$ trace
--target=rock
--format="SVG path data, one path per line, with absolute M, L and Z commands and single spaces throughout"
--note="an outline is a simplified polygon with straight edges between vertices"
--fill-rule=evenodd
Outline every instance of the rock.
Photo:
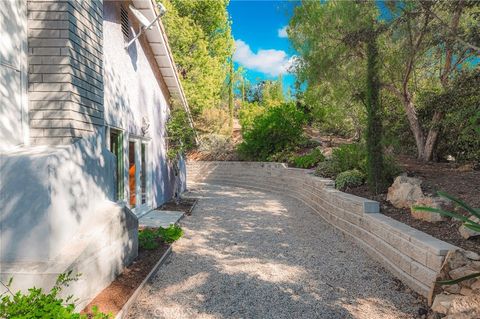
M 447 314 L 453 318 L 480 318 L 480 294 L 475 294 L 470 296 L 460 296 L 453 299 L 450 304 L 450 307 Z M 463 315 L 463 317 L 460 316 Z
M 476 293 L 480 292 L 480 279 L 478 279 L 471 285 L 471 289 L 476 292 L 478 292 Z
M 472 289 L 464 287 L 462 287 L 460 291 L 460 294 L 464 296 L 471 296 L 473 293 Z
M 408 177 L 404 175 L 396 177 L 393 184 L 389 187 L 387 196 L 387 200 L 392 203 L 393 206 L 397 208 L 408 208 L 418 200 L 424 196 L 420 186 L 421 184 L 421 180 L 417 178 Z
M 451 279 L 457 279 L 478 272 L 478 270 L 477 270 L 470 265 L 468 265 L 455 269 L 452 270 L 448 273 Z M 477 280 L 474 278 L 466 280 L 465 280 L 459 283 L 461 287 L 462 286 L 465 287 L 469 287 Z
M 452 284 L 454 285 L 446 285 L 442 286 L 442 289 L 446 292 L 453 294 L 457 294 L 459 293 L 461 289 L 460 285 L 456 284 Z
M 479 254 L 472 251 L 465 251 L 464 254 L 464 256 L 471 260 L 478 261 L 480 261 L 480 256 Z
M 459 231 L 462 237 L 466 239 L 468 239 L 472 237 L 475 237 L 480 236 L 480 232 L 477 232 L 466 227 L 462 225 L 459 227 Z M 470 219 L 475 222 L 480 224 L 480 219 L 479 219 L 476 217 L 471 217 Z
M 417 199 L 414 204 L 410 208 L 412 217 L 422 220 L 430 222 L 438 222 L 447 220 L 447 218 L 437 213 L 429 212 L 427 211 L 415 210 L 413 206 L 423 206 L 435 208 L 440 209 L 445 209 L 449 205 L 449 201 L 439 197 L 422 197 Z
M 452 302 L 456 297 L 456 295 L 447 295 L 442 293 L 436 296 L 431 307 L 432 311 L 443 314 L 447 314 L 447 313 L 451 306 Z

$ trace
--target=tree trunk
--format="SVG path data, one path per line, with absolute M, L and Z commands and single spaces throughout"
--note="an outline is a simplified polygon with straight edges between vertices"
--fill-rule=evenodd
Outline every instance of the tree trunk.
M 415 141 L 417 149 L 417 158 L 423 160 L 425 149 L 425 138 L 423 130 L 418 118 L 416 111 L 415 106 L 408 93 L 403 95 L 403 102 L 410 128 L 414 136 Z
M 439 111 L 435 111 L 435 112 L 432 119 L 431 126 L 426 139 L 425 144 L 424 150 L 421 159 L 424 161 L 428 161 L 432 160 L 433 154 L 437 141 L 439 133 L 439 124 L 443 117 L 443 113 Z

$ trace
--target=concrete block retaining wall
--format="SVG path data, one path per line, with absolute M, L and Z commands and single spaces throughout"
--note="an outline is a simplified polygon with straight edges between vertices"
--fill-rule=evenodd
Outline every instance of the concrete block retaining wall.
M 398 278 L 411 288 L 427 298 L 448 251 L 457 249 L 457 247 L 442 241 L 379 213 L 379 202 L 344 193 L 335 189 L 334 181 L 314 176 L 310 170 L 288 168 L 284 165 L 279 163 L 235 162 L 189 162 L 187 166 L 187 181 L 189 188 L 196 183 L 204 183 L 235 186 L 273 192 L 298 199 L 314 210 L 327 221 L 340 230 L 362 247 L 372 256 L 379 261 Z

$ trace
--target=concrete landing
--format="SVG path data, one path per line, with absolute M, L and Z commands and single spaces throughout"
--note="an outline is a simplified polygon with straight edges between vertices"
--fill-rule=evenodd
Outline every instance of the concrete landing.
M 165 228 L 172 224 L 176 224 L 183 216 L 185 212 L 179 211 L 171 211 L 157 210 L 153 210 L 139 218 L 139 227 L 161 227 Z

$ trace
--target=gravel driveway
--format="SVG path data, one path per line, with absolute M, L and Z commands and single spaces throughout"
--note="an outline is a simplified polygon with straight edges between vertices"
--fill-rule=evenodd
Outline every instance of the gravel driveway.
M 190 195 L 200 199 L 192 215 L 181 221 L 186 235 L 174 245 L 173 252 L 168 261 L 145 287 L 129 314 L 129 318 L 314 318 L 415 318 L 419 308 L 423 305 L 422 299 L 407 289 L 363 251 L 299 201 L 277 195 L 233 187 L 196 184 Z

